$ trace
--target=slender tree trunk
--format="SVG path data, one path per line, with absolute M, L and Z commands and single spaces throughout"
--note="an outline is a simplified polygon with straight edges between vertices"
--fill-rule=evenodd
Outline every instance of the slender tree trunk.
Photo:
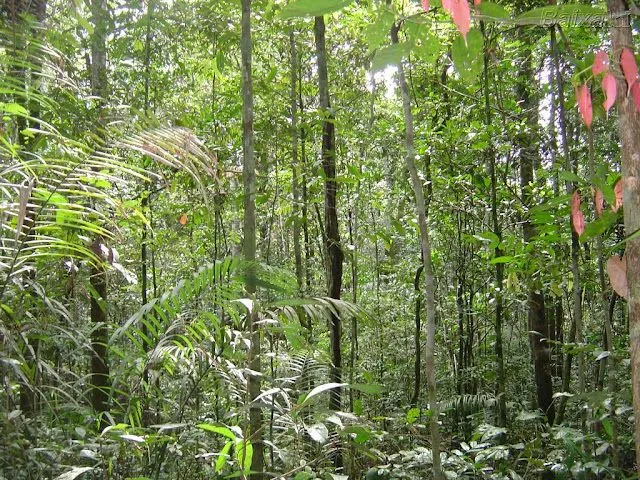
M 403 65 L 400 61 L 397 66 L 404 113 L 405 131 L 405 160 L 410 176 L 415 199 L 421 243 L 421 249 L 425 280 L 425 300 L 427 315 L 427 339 L 425 351 L 425 360 L 427 391 L 427 397 L 431 413 L 429 421 L 432 446 L 433 468 L 433 473 L 435 480 L 443 480 L 444 476 L 442 471 L 440 457 L 440 434 L 438 425 L 439 411 L 437 400 L 435 368 L 435 344 L 436 322 L 435 281 L 432 261 L 423 185 L 418 174 L 415 162 L 414 126 L 409 89 L 405 75 Z M 393 44 L 398 44 L 398 25 L 393 25 L 391 31 L 391 39 Z
M 325 26 L 324 17 L 319 16 L 315 18 L 314 30 L 318 71 L 319 103 L 323 117 L 322 150 L 322 164 L 325 177 L 325 202 L 324 206 L 325 228 L 325 243 L 328 265 L 328 295 L 334 299 L 340 299 L 341 293 L 343 262 L 343 254 L 340 241 L 337 212 L 337 195 L 335 133 L 334 116 L 331 110 L 329 91 L 327 57 L 325 41 Z M 330 338 L 332 362 L 331 373 L 332 382 L 340 383 L 342 379 L 341 336 L 341 320 L 338 315 L 330 313 Z M 341 410 L 341 403 L 342 389 L 336 388 L 330 391 L 330 407 L 334 410 Z M 343 464 L 342 455 L 339 448 L 334 459 L 335 468 L 341 468 Z
M 421 357 L 422 353 L 421 348 L 421 323 L 422 297 L 420 289 L 420 277 L 424 269 L 424 265 L 421 265 L 416 271 L 414 278 L 414 293 L 416 297 L 415 302 L 414 322 L 415 326 L 414 333 L 414 348 L 415 352 L 414 363 L 414 388 L 410 403 L 411 406 L 415 407 L 418 405 L 421 383 Z
M 243 159 L 244 222 L 243 227 L 243 251 L 244 257 L 249 266 L 245 287 L 248 295 L 253 298 L 256 292 L 256 281 L 253 263 L 256 259 L 256 208 L 255 204 L 256 192 L 254 137 L 254 104 L 252 78 L 251 0 L 241 0 L 242 10 L 241 28 L 242 84 Z M 253 403 L 254 399 L 259 396 L 261 389 L 261 377 L 257 375 L 248 375 L 248 392 L 250 404 L 249 411 L 249 421 L 250 437 L 253 447 L 253 455 L 251 465 L 251 478 L 255 480 L 262 480 L 264 470 L 263 417 L 261 407 Z M 249 351 L 249 363 L 250 369 L 256 372 L 262 372 L 261 357 L 261 336 L 257 320 L 257 311 L 255 307 L 248 313 L 248 325 L 252 342 Z
M 8 53 L 15 61 L 10 74 L 24 89 L 25 96 L 16 95 L 15 102 L 24 107 L 31 119 L 20 116 L 16 118 L 17 141 L 23 153 L 36 151 L 37 141 L 22 133 L 27 127 L 28 122 L 33 129 L 39 129 L 40 103 L 31 99 L 32 92 L 38 92 L 42 67 L 38 54 L 31 55 L 31 45 L 39 40 L 46 17 L 47 0 L 33 0 L 29 2 L 18 0 L 4 0 L 0 5 L 0 14 L 6 15 L 12 31 L 13 45 Z M 40 341 L 37 336 L 32 335 L 30 329 L 20 335 L 23 339 L 23 348 L 26 370 L 34 373 L 30 383 L 20 381 L 20 409 L 25 416 L 30 416 L 38 411 L 40 401 L 38 391 L 41 369 L 38 359 L 40 350 Z M 34 208 L 28 205 L 33 202 L 28 198 L 23 227 L 26 238 L 23 243 L 28 243 L 33 240 L 36 212 Z M 31 294 L 36 272 L 32 261 L 29 261 L 30 267 L 22 274 L 24 289 Z M 25 20 L 24 15 L 30 15 L 38 23 L 34 25 Z M 37 181 L 32 180 L 28 188 L 30 196 Z M 2 42 L 4 47 L 9 47 L 9 42 Z M 26 58 L 27 67 L 22 65 Z
M 335 136 L 334 116 L 331 110 L 328 85 L 328 75 L 327 56 L 325 42 L 325 24 L 323 16 L 315 17 L 315 25 L 314 29 L 316 48 L 319 88 L 319 102 L 323 117 L 322 152 L 322 164 L 325 176 L 325 203 L 324 207 L 325 229 L 325 242 L 328 259 L 329 271 L 328 293 L 331 298 L 340 299 L 342 279 L 343 257 L 340 241 L 337 212 L 337 194 Z M 332 381 L 339 383 L 341 379 L 341 321 L 338 316 L 331 314 L 330 336 L 333 366 L 331 373 Z M 333 389 L 331 393 L 331 408 L 337 410 L 341 409 L 341 389 Z
M 496 374 L 497 422 L 498 426 L 505 427 L 507 422 L 506 401 L 505 395 L 506 387 L 503 348 L 503 315 L 504 311 L 502 290 L 504 277 L 504 263 L 497 263 L 495 273 L 495 338 Z M 494 256 L 499 257 L 503 255 L 500 245 L 502 238 L 502 232 L 499 217 L 497 194 L 496 157 L 496 151 L 491 144 L 485 152 L 487 167 L 491 182 L 491 213 L 493 233 L 499 240 L 494 250 Z M 484 22 L 481 22 L 481 28 L 485 41 L 483 60 L 484 94 L 484 102 L 485 124 L 489 129 L 492 125 L 489 84 L 489 47 Z
M 92 249 L 100 261 L 91 266 L 90 275 L 90 282 L 92 290 L 90 314 L 93 327 L 91 338 L 92 351 L 91 360 L 91 402 L 94 412 L 98 414 L 108 411 L 110 392 L 109 386 L 110 380 L 108 353 L 107 276 L 104 239 L 98 237 L 94 239 Z M 96 117 L 96 123 L 99 137 L 103 137 L 105 100 L 108 96 L 106 39 L 107 34 L 108 8 L 106 0 L 91 0 L 91 10 L 93 26 L 93 31 L 91 35 L 91 54 L 90 77 L 92 95 L 97 98 Z M 106 418 L 101 414 L 100 423 L 100 429 L 106 427 Z
M 303 296 L 305 291 L 305 283 L 302 259 L 301 234 L 299 171 L 300 168 L 298 156 L 298 95 L 297 91 L 298 69 L 298 56 L 294 32 L 292 30 L 289 34 L 291 71 L 290 86 L 291 143 L 292 194 L 293 198 L 293 240 L 294 246 L 295 268 L 299 295 Z
M 625 233 L 629 236 L 640 229 L 640 135 L 640 115 L 634 105 L 631 95 L 624 95 L 628 88 L 619 69 L 619 61 L 622 50 L 627 47 L 633 50 L 633 32 L 628 14 L 615 19 L 615 25 L 611 31 L 612 51 L 612 63 L 617 74 L 619 98 L 619 133 L 622 149 L 623 197 Z M 636 468 L 640 474 L 640 238 L 636 237 L 626 243 L 627 280 L 629 289 L 628 307 L 629 317 L 633 404 L 635 423 Z M 609 14 L 621 14 L 629 9 L 630 5 L 625 0 L 607 0 Z

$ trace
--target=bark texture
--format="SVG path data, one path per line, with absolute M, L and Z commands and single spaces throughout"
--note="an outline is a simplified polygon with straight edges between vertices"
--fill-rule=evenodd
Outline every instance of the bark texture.
M 619 60 L 623 48 L 633 49 L 633 37 L 629 15 L 617 18 L 611 32 L 613 67 L 617 77 L 619 97 L 618 101 L 619 123 L 619 133 L 622 150 L 623 196 L 625 233 L 629 236 L 640 229 L 640 134 L 640 116 L 632 100 L 631 95 L 624 95 L 628 88 L 619 68 Z M 640 475 L 640 238 L 635 238 L 626 243 L 627 280 L 629 289 L 628 307 L 629 317 L 633 404 L 635 424 L 636 467 Z M 609 14 L 619 14 L 628 10 L 630 5 L 623 0 L 607 0 Z
M 243 155 L 244 222 L 243 227 L 243 253 L 248 266 L 247 280 L 245 287 L 248 295 L 254 298 L 256 291 L 256 281 L 253 264 L 256 259 L 256 179 L 255 172 L 256 166 L 254 144 L 254 103 L 252 79 L 252 45 L 251 22 L 251 0 L 242 0 L 241 37 L 242 95 Z M 249 426 L 250 434 L 249 438 L 253 446 L 253 455 L 251 463 L 251 480 L 261 480 L 264 475 L 263 413 L 259 405 L 254 403 L 254 399 L 260 395 L 261 387 L 261 377 L 257 375 L 249 375 L 248 379 L 249 413 Z M 261 357 L 261 336 L 257 321 L 257 313 L 255 307 L 248 313 L 248 326 L 251 338 L 251 345 L 249 351 L 249 359 L 250 369 L 256 372 L 262 372 Z

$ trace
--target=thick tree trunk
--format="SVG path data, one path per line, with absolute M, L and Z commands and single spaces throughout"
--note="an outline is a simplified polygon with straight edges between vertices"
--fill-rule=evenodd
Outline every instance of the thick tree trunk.
M 93 292 L 91 299 L 91 319 L 93 326 L 91 338 L 92 349 L 91 362 L 91 402 L 94 412 L 98 414 L 108 411 L 110 392 L 109 388 L 108 331 L 107 323 L 108 319 L 107 310 L 107 272 L 105 262 L 103 238 L 95 238 L 93 245 L 93 249 L 99 261 L 91 267 L 90 282 Z M 106 42 L 108 17 L 107 0 L 91 0 L 91 7 L 92 20 L 94 29 L 91 35 L 91 54 L 90 77 L 92 95 L 97 98 L 96 117 L 96 123 L 98 130 L 98 136 L 102 135 L 104 108 L 105 100 L 108 96 Z M 106 426 L 106 420 L 103 414 L 100 418 L 100 429 Z
M 640 115 L 634 105 L 631 95 L 624 95 L 628 88 L 619 69 L 619 60 L 623 48 L 633 49 L 633 36 L 629 15 L 624 15 L 617 18 L 611 32 L 613 66 L 617 74 L 619 98 L 618 106 L 619 116 L 619 133 L 622 149 L 623 197 L 625 233 L 631 235 L 640 229 L 640 135 Z M 629 296 L 628 300 L 632 378 L 633 405 L 635 420 L 635 434 L 636 466 L 640 474 L 640 238 L 636 237 L 626 243 L 627 280 L 629 289 Z M 609 14 L 620 14 L 627 11 L 630 5 L 623 0 L 607 0 Z
M 429 421 L 432 446 L 433 472 L 435 480 L 443 480 L 444 476 L 442 470 L 440 458 L 440 434 L 438 425 L 439 413 L 437 398 L 435 368 L 435 341 L 436 321 L 435 280 L 432 261 L 423 185 L 418 173 L 415 163 L 415 151 L 414 126 L 409 89 L 405 76 L 403 63 L 399 62 L 397 66 L 398 70 L 398 77 L 402 98 L 405 127 L 405 155 L 406 165 L 409 172 L 416 204 L 416 209 L 420 233 L 421 249 L 425 281 L 425 303 L 427 315 L 427 339 L 425 351 L 425 360 L 427 396 L 431 413 Z M 391 39 L 393 44 L 398 44 L 398 25 L 393 25 L 391 31 Z
M 251 0 L 242 0 L 241 39 L 242 73 L 242 101 L 243 147 L 243 183 L 244 199 L 243 250 L 244 257 L 249 266 L 245 288 L 249 297 L 254 297 L 256 290 L 256 281 L 253 264 L 256 259 L 256 190 L 254 138 L 254 105 L 252 76 Z M 264 470 L 263 417 L 261 407 L 253 403 L 254 399 L 260 395 L 261 387 L 261 377 L 257 375 L 248 375 L 248 392 L 250 404 L 249 411 L 249 424 L 250 434 L 249 438 L 253 446 L 253 455 L 251 465 L 251 478 L 255 480 L 262 480 Z M 262 372 L 261 357 L 261 337 L 259 327 L 257 323 L 257 313 L 254 307 L 248 314 L 248 325 L 252 342 L 249 351 L 249 363 L 250 369 L 256 372 Z

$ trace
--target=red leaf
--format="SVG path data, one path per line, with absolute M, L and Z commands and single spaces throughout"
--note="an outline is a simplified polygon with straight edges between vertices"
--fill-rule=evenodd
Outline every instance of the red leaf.
M 443 9 L 449 12 L 455 25 L 466 41 L 466 36 L 470 29 L 471 19 L 469 5 L 466 0 L 443 0 L 442 3 Z
M 628 93 L 631 89 L 631 88 L 636 81 L 638 76 L 638 67 L 636 63 L 635 57 L 632 51 L 628 48 L 624 48 L 621 55 L 620 62 L 622 70 L 628 86 Z
M 574 229 L 578 235 L 582 235 L 584 231 L 585 227 L 585 221 L 584 216 L 580 208 L 581 202 L 579 192 L 575 190 L 572 197 L 571 214 L 572 222 Z
M 430 6 L 429 4 L 429 0 L 422 0 L 422 6 L 424 10 L 424 11 L 428 11 Z
M 604 206 L 604 199 L 602 191 L 598 189 L 596 189 L 594 195 L 594 201 L 596 213 L 598 217 L 601 217 L 603 212 Z
M 611 256 L 607 261 L 607 272 L 609 276 L 612 287 L 618 295 L 624 298 L 628 298 L 629 294 L 629 291 L 626 274 L 626 257 Z
M 611 207 L 614 212 L 617 212 L 623 203 L 623 179 L 619 179 L 616 183 L 614 187 L 615 200 L 613 205 Z
M 631 92 L 636 111 L 640 113 L 640 84 L 639 82 L 635 82 L 631 89 Z
M 607 52 L 603 50 L 599 50 L 595 55 L 594 62 L 592 66 L 592 71 L 594 75 L 597 75 L 604 72 L 608 71 L 609 67 L 609 58 Z
M 615 78 L 613 74 L 608 72 L 604 77 L 601 84 L 603 90 L 605 94 L 605 101 L 603 102 L 603 106 L 608 116 L 608 112 L 615 102 L 617 94 L 617 84 Z M 638 107 L 638 104 L 635 105 Z
M 577 94 L 578 96 L 578 106 L 583 120 L 586 126 L 590 128 L 592 121 L 592 106 L 591 97 L 589 89 L 586 84 L 583 84 Z
M 183 213 L 180 217 L 179 219 L 179 223 L 184 226 L 187 224 L 188 220 L 187 215 Z

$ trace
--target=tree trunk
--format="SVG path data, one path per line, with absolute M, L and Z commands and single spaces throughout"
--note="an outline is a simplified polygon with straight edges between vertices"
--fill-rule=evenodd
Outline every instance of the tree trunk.
M 291 145 L 292 192 L 293 200 L 293 240 L 294 246 L 295 268 L 299 295 L 304 296 L 305 286 L 304 272 L 302 263 L 301 234 L 299 172 L 300 167 L 298 157 L 298 106 L 297 102 L 298 95 L 297 90 L 298 68 L 298 56 L 295 38 L 293 30 L 289 33 L 291 73 L 290 84 Z
M 627 86 L 619 70 L 619 60 L 623 48 L 633 49 L 633 37 L 629 15 L 619 15 L 611 32 L 613 68 L 616 72 L 619 96 L 619 133 L 622 149 L 623 197 L 625 233 L 629 236 L 640 229 L 640 135 L 640 116 L 634 105 L 631 95 L 625 95 Z M 633 404 L 635 423 L 636 468 L 640 474 L 640 238 L 636 237 L 626 243 L 627 280 L 629 289 L 628 307 L 629 317 Z M 624 0 L 607 0 L 609 14 L 621 14 L 630 8 Z
M 433 473 L 435 480 L 443 480 L 444 476 L 442 471 L 440 457 L 440 434 L 438 425 L 439 413 L 436 391 L 435 360 L 435 337 L 436 323 L 435 280 L 432 261 L 423 185 L 419 177 L 415 163 L 414 125 L 409 89 L 405 75 L 403 65 L 400 61 L 397 66 L 398 70 L 398 78 L 401 91 L 404 114 L 405 130 L 405 155 L 406 165 L 409 172 L 416 204 L 416 208 L 420 233 L 422 256 L 425 280 L 425 302 L 427 314 L 427 339 L 425 351 L 425 360 L 427 391 L 427 397 L 431 414 L 429 418 L 430 432 L 432 445 Z M 398 44 L 398 25 L 393 25 L 391 31 L 391 39 L 393 44 Z
M 92 248 L 99 261 L 91 266 L 90 277 L 90 282 L 92 290 L 90 314 L 93 327 L 91 338 L 92 351 L 91 360 L 91 404 L 95 413 L 100 414 L 109 410 L 109 378 L 107 308 L 107 270 L 106 270 L 103 239 L 98 237 L 94 239 Z M 103 121 L 105 100 L 108 96 L 106 42 L 108 15 L 107 0 L 91 0 L 91 7 L 92 20 L 94 29 L 91 35 L 91 54 L 90 77 L 92 95 L 97 98 L 96 115 L 96 123 L 99 137 L 102 137 Z M 100 429 L 106 427 L 106 418 L 100 415 Z
M 242 78 L 242 113 L 243 135 L 243 183 L 244 199 L 243 250 L 244 258 L 248 265 L 248 272 L 245 287 L 248 295 L 253 298 L 256 292 L 256 282 L 254 264 L 256 257 L 256 209 L 254 131 L 254 105 L 252 76 L 251 0 L 241 0 L 242 5 L 241 34 Z M 253 455 L 251 465 L 251 478 L 255 480 L 263 479 L 264 465 L 263 422 L 261 407 L 253 403 L 254 399 L 260 395 L 261 385 L 261 377 L 257 375 L 248 375 L 248 392 L 250 404 L 249 411 L 249 419 L 250 439 L 253 446 Z M 262 372 L 261 357 L 261 336 L 257 321 L 257 313 L 255 307 L 248 313 L 248 326 L 251 338 L 251 343 L 249 351 L 249 363 L 250 369 L 256 372 Z
M 315 19 L 314 30 L 316 49 L 319 91 L 319 104 L 323 116 L 322 151 L 322 165 L 325 177 L 325 200 L 324 204 L 325 232 L 324 238 L 328 264 L 328 296 L 334 299 L 340 299 L 341 292 L 343 261 L 343 253 L 341 249 L 337 213 L 337 192 L 336 169 L 335 134 L 334 116 L 331 110 L 328 85 L 328 75 L 327 56 L 325 42 L 325 26 L 324 17 L 318 15 Z M 341 341 L 341 320 L 338 315 L 330 313 L 330 338 L 332 362 L 331 373 L 331 382 L 340 383 L 342 378 Z M 330 398 L 330 408 L 334 410 L 341 410 L 341 388 L 331 389 Z M 342 456 L 339 450 L 334 459 L 334 463 L 337 468 L 342 467 Z
M 337 193 L 336 170 L 335 135 L 334 116 L 331 110 L 328 86 L 328 75 L 327 58 L 325 42 L 325 24 L 323 16 L 315 17 L 315 26 L 314 30 L 317 56 L 320 106 L 323 117 L 322 150 L 322 164 L 325 177 L 325 201 L 324 205 L 325 241 L 329 269 L 328 276 L 328 293 L 331 298 L 340 299 L 341 293 L 343 258 L 343 254 L 340 243 L 337 213 Z M 332 314 L 331 318 L 330 335 L 333 366 L 331 373 L 332 381 L 339 383 L 341 379 L 341 321 L 338 316 Z M 333 389 L 331 393 L 331 408 L 338 411 L 341 406 L 341 389 Z
M 414 317 L 415 322 L 414 339 L 414 348 L 415 352 L 414 363 L 414 388 L 410 403 L 411 407 L 416 407 L 418 405 L 421 382 L 421 354 L 421 322 L 422 298 L 420 290 L 420 277 L 424 269 L 424 265 L 420 265 L 416 271 L 414 279 L 415 308 Z
M 505 390 L 506 392 L 506 384 L 503 349 L 503 315 L 504 311 L 502 290 L 504 277 L 504 263 L 497 263 L 495 273 L 495 343 L 496 365 L 496 382 L 495 386 L 497 402 L 497 426 L 506 427 L 507 420 Z M 491 183 L 491 213 L 493 233 L 499 240 L 494 250 L 494 254 L 496 258 L 503 255 L 500 245 L 502 238 L 502 230 L 499 220 L 496 167 L 495 161 L 496 153 L 491 144 L 485 151 L 487 167 Z M 481 22 L 481 28 L 485 41 L 483 60 L 485 126 L 491 129 L 491 114 L 489 84 L 489 50 L 484 22 Z

